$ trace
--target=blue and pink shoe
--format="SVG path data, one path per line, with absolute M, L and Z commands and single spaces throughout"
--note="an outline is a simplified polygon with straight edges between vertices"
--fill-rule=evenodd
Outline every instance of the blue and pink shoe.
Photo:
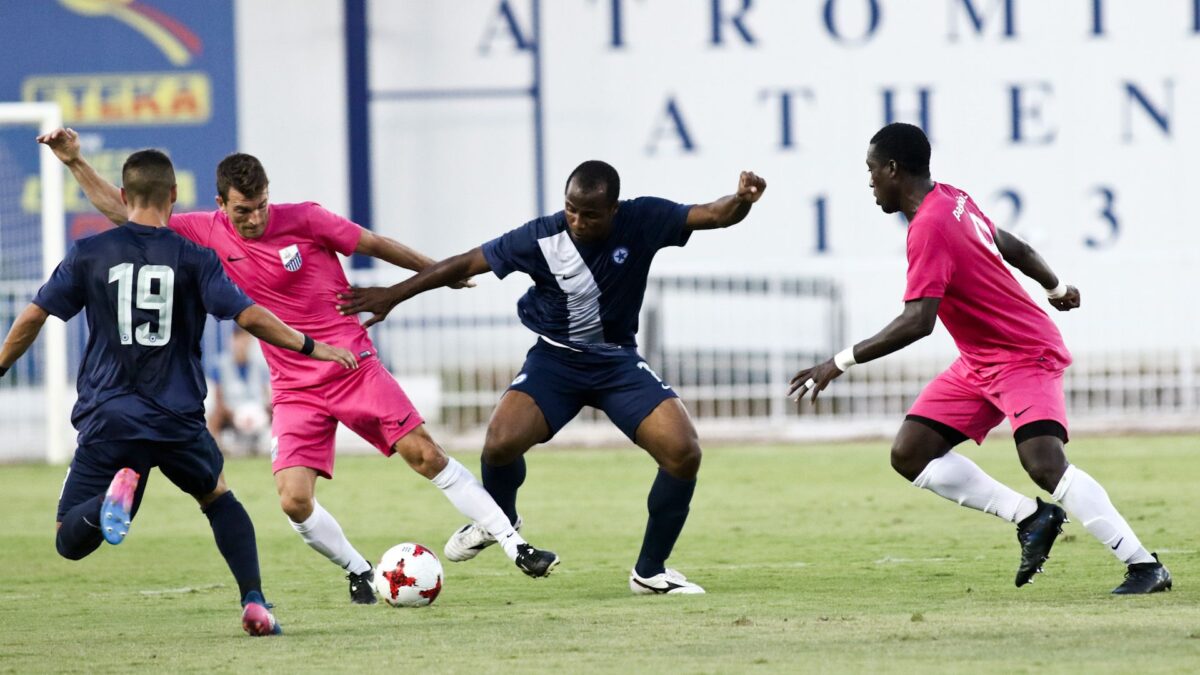
M 270 606 L 258 591 L 250 591 L 243 600 L 242 625 L 247 634 L 254 637 L 276 635 L 282 634 L 282 629 L 269 610 Z
M 104 538 L 109 543 L 115 545 L 120 544 L 127 535 L 132 519 L 132 508 L 140 477 L 138 473 L 129 468 L 122 468 L 114 477 L 105 495 L 100 512 L 100 528 Z

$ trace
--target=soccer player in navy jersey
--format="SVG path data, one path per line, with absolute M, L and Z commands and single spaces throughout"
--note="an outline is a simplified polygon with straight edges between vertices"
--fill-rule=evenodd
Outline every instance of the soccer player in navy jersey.
M 534 220 L 468 252 L 447 259 L 390 288 L 353 289 L 342 296 L 341 313 L 372 312 L 367 326 L 384 319 L 394 306 L 418 294 L 491 270 L 501 279 L 514 271 L 528 274 L 535 284 L 517 304 L 522 323 L 539 336 L 518 376 L 501 399 L 488 426 L 482 457 L 483 484 L 516 527 L 520 526 L 515 497 L 527 474 L 523 454 L 535 444 L 548 441 L 586 405 L 601 409 L 632 440 L 654 458 L 660 467 L 648 498 L 649 519 L 639 556 L 628 583 L 636 594 L 703 594 L 702 588 L 665 564 L 686 520 L 701 459 L 697 433 L 681 401 L 637 352 L 635 336 L 652 258 L 663 247 L 685 245 L 693 231 L 727 227 L 742 221 L 766 188 L 765 180 L 750 172 L 741 172 L 736 193 L 707 204 L 686 206 L 650 196 L 619 202 L 619 177 L 615 169 L 602 161 L 587 161 L 576 168 L 567 179 L 564 211 Z M 451 561 L 468 560 L 495 541 L 482 527 L 470 522 L 452 535 L 444 550 Z
M 89 335 L 77 380 L 78 398 L 72 416 L 79 442 L 58 502 L 56 548 L 63 557 L 79 561 L 105 542 L 121 544 L 138 510 L 151 469 L 157 467 L 175 485 L 195 498 L 210 522 L 218 548 L 237 581 L 243 609 L 243 628 L 254 637 L 282 633 L 263 597 L 254 529 L 248 514 L 224 482 L 222 456 L 206 427 L 204 416 L 205 381 L 199 357 L 206 315 L 232 320 L 265 342 L 350 368 L 358 367 L 350 352 L 318 342 L 286 326 L 269 311 L 253 303 L 225 274 L 214 252 L 187 241 L 166 227 L 176 195 L 175 173 L 167 155 L 153 149 L 133 153 L 123 166 L 121 197 L 128 209 L 128 222 L 121 227 L 78 241 L 13 325 L 0 351 L 0 376 L 30 347 L 50 314 L 66 321 L 85 308 Z

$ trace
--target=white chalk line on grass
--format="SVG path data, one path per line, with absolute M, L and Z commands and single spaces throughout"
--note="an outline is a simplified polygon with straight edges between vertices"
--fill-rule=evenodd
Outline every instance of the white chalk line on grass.
M 795 569 L 812 566 L 812 562 L 794 561 L 796 562 L 748 564 L 701 564 L 681 563 L 678 570 L 689 576 L 696 571 L 731 571 L 750 570 Z M 576 574 L 605 573 L 612 573 L 615 569 L 610 566 L 587 565 L 581 566 L 565 563 L 556 569 L 552 576 Z M 488 570 L 469 573 L 471 577 L 499 577 L 508 576 L 514 573 L 519 574 L 516 570 L 512 572 L 504 571 Z M 448 576 L 452 576 L 457 569 L 465 569 L 450 565 L 444 565 Z
M 208 584 L 192 587 L 185 587 L 162 589 L 157 589 L 139 590 L 138 594 L 149 596 L 183 594 L 187 594 L 226 588 L 226 584 L 217 583 L 212 584 Z
M 932 563 L 953 562 L 959 560 L 958 558 L 944 557 L 920 558 L 907 558 L 888 556 L 884 557 L 874 561 L 874 564 L 880 565 L 885 564 L 899 564 L 922 563 Z

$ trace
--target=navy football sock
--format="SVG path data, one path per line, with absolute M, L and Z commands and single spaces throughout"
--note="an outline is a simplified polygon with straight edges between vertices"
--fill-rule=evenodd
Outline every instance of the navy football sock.
M 219 551 L 225 559 L 239 586 L 240 598 L 245 599 L 248 593 L 255 591 L 261 593 L 261 582 L 254 527 L 247 512 L 231 491 L 223 494 L 203 509 L 210 522 Z
M 641 550 L 635 569 L 639 576 L 646 578 L 662 573 L 665 569 L 665 564 L 685 523 L 696 484 L 695 480 L 688 481 L 675 478 L 660 468 L 650 491 L 647 501 L 649 516 Z
M 64 515 L 56 537 L 56 547 L 60 555 L 71 560 L 80 560 L 98 548 L 104 540 L 98 524 L 101 506 L 104 499 L 103 493 L 72 508 Z
M 514 525 L 517 519 L 516 503 L 517 493 L 526 478 L 526 464 L 523 456 L 511 463 L 503 466 L 494 466 L 481 459 L 481 472 L 483 486 Z

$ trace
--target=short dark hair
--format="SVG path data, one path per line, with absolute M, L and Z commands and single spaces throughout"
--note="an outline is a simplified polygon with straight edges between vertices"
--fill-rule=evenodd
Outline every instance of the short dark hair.
M 911 124 L 897 122 L 889 124 L 881 129 L 871 138 L 870 143 L 875 146 L 875 151 L 878 157 L 885 160 L 893 160 L 905 171 L 918 177 L 930 177 L 929 167 L 931 148 L 927 136 L 921 128 Z
M 170 192 L 177 184 L 172 162 L 164 152 L 156 149 L 144 149 L 131 154 L 124 163 L 122 171 L 122 183 L 127 199 L 131 205 L 137 206 L 170 204 Z
M 603 189 L 610 205 L 616 203 L 619 197 L 620 187 L 620 181 L 618 173 L 611 165 L 599 160 L 590 160 L 584 162 L 575 168 L 569 176 L 564 189 L 568 189 L 572 181 L 576 181 L 579 188 L 585 192 L 591 192 Z
M 228 192 L 231 187 L 235 189 L 248 199 L 260 196 L 268 187 L 269 181 L 263 165 L 256 157 L 243 153 L 233 153 L 224 158 L 217 167 L 217 192 L 223 200 L 228 200 Z

